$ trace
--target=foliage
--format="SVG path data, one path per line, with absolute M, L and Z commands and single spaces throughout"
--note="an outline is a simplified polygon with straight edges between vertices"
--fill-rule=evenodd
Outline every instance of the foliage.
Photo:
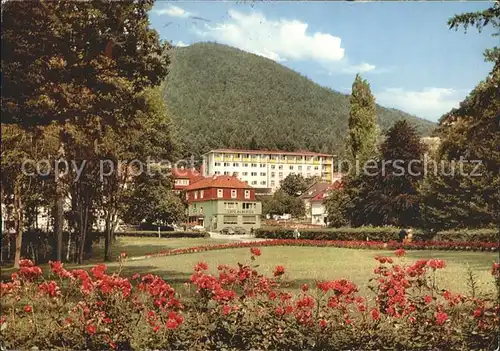
M 487 78 L 476 86 L 459 106 L 441 117 L 436 133 L 442 140 L 438 153 L 440 158 L 450 163 L 456 162 L 470 172 L 474 165 L 466 163 L 470 160 L 482 162 L 478 170 L 479 176 L 466 176 L 456 177 L 443 174 L 430 179 L 425 190 L 426 211 L 429 215 L 428 222 L 437 227 L 459 226 L 463 227 L 480 226 L 492 223 L 500 224 L 500 150 L 498 146 L 500 142 L 500 62 L 499 49 L 495 47 L 484 54 L 495 64 Z M 494 5 L 485 11 L 474 13 L 465 13 L 454 17 L 448 22 L 451 28 L 475 26 L 480 30 L 490 25 L 497 36 L 500 23 L 500 2 L 496 1 Z
M 4 17 L 2 35 L 2 83 L 6 93 L 2 95 L 2 121 L 36 132 L 33 137 L 33 145 L 50 134 L 57 140 L 57 146 L 45 157 L 52 161 L 61 158 L 80 167 L 84 166 L 84 173 L 77 178 L 74 172 L 51 174 L 56 184 L 44 183 L 39 178 L 33 181 L 43 183 L 38 194 L 50 194 L 43 206 L 54 206 L 53 219 L 57 240 L 57 256 L 62 259 L 62 224 L 66 219 L 73 234 L 69 241 L 80 243 L 74 258 L 82 262 L 85 251 L 86 237 L 102 214 L 106 223 L 106 252 L 109 253 L 113 230 L 117 222 L 117 214 L 125 181 L 129 179 L 126 171 L 121 172 L 119 161 L 148 156 L 155 157 L 172 154 L 169 123 L 163 100 L 154 88 L 163 81 L 168 71 L 169 58 L 166 54 L 167 44 L 160 41 L 158 33 L 149 27 L 148 13 L 154 2 L 150 0 L 116 2 L 81 2 L 71 3 L 60 1 L 30 3 L 20 2 L 6 2 L 2 8 Z M 114 167 L 113 176 L 103 181 L 100 161 L 111 162 Z M 71 209 L 65 213 L 64 202 L 71 198 Z M 30 210 L 38 205 L 35 200 L 27 203 Z M 9 174 L 10 180 L 16 179 L 16 175 Z M 14 190 L 6 188 L 12 197 Z
M 300 149 L 343 155 L 345 136 L 348 130 L 349 96 L 319 86 L 307 78 L 273 61 L 230 47 L 213 43 L 197 43 L 185 48 L 176 48 L 172 58 L 171 68 L 166 83 L 165 98 L 172 114 L 172 118 L 182 131 L 185 142 L 184 151 L 186 155 L 199 155 L 210 149 L 219 147 L 248 148 L 253 138 L 261 149 L 279 149 L 295 151 Z M 398 110 L 377 106 L 378 123 L 383 131 L 394 125 L 394 121 L 406 118 L 416 124 L 422 134 L 428 134 L 435 125 L 431 122 L 411 116 Z
M 124 202 L 122 216 L 128 224 L 137 224 L 143 222 L 150 224 L 164 225 L 184 221 L 185 209 L 183 202 L 177 195 L 173 193 L 170 179 L 160 172 L 153 174 L 148 174 L 144 173 L 135 178 L 134 182 L 128 190 Z
M 272 198 L 268 199 L 263 202 L 263 207 L 262 211 L 263 215 L 277 215 L 290 214 L 294 217 L 301 217 L 305 215 L 305 207 L 303 201 L 297 196 L 289 195 L 283 189 L 279 189 L 273 194 Z
M 345 226 L 349 224 L 349 216 L 347 210 L 349 198 L 344 189 L 335 189 L 337 190 L 330 191 L 327 198 L 324 200 L 324 204 L 327 214 L 327 223 L 332 227 L 341 227 Z
M 398 241 L 398 234 L 400 229 L 396 227 L 373 227 L 372 226 L 351 228 L 347 227 L 314 229 L 301 229 L 301 238 L 315 240 L 359 240 L 366 240 L 383 242 L 394 241 Z M 473 242 L 488 242 L 492 243 L 497 242 L 497 231 L 494 229 L 471 229 L 455 230 L 436 232 L 426 232 L 421 230 L 415 229 L 413 235 L 413 241 L 435 241 L 464 242 L 468 243 Z M 277 227 L 278 228 L 262 228 L 255 231 L 257 238 L 276 239 L 293 239 L 293 229 Z
M 449 28 L 457 30 L 462 26 L 466 32 L 469 26 L 475 26 L 478 30 L 480 32 L 489 25 L 493 28 L 492 36 L 496 37 L 500 36 L 500 1 L 496 0 L 492 6 L 485 10 L 481 11 L 465 13 L 456 15 L 448 21 Z M 486 49 L 484 53 L 485 59 L 488 61 L 494 62 L 497 67 L 500 62 L 500 48 L 496 45 L 495 47 Z
M 414 127 L 406 121 L 399 121 L 386 132 L 386 139 L 381 146 L 381 159 L 377 161 L 373 160 L 367 162 L 361 174 L 346 180 L 345 187 L 350 199 L 349 207 L 351 224 L 355 226 L 366 225 L 391 225 L 408 227 L 418 225 L 420 221 L 420 197 L 418 191 L 420 183 L 424 175 L 422 164 L 424 150 L 424 146 L 421 142 Z
M 445 261 L 435 259 L 406 262 L 404 249 L 398 249 L 393 257 L 374 257 L 379 262 L 369 283 L 375 298 L 361 296 L 358 286 L 345 279 L 310 282 L 303 285 L 301 294 L 292 295 L 283 288 L 287 275 L 286 268 L 278 264 L 270 277 L 259 274 L 256 264 L 218 265 L 216 274 L 209 273 L 207 263 L 197 263 L 187 285 L 187 296 L 182 296 L 160 277 L 150 274 L 134 275 L 131 280 L 120 276 L 120 272 L 108 274 L 106 265 L 93 266 L 89 273 L 83 270 L 67 270 L 58 262 L 51 262 L 51 276 L 48 281 L 42 278 L 43 271 L 29 260 L 23 260 L 19 271 L 13 274 L 10 282 L 1 283 L 2 313 L 0 320 L 1 346 L 8 349 L 36 347 L 42 349 L 179 349 L 194 350 L 219 349 L 287 349 L 291 350 L 372 349 L 397 348 L 406 349 L 489 349 L 498 342 L 498 297 L 488 295 L 474 296 L 457 294 L 436 285 L 436 275 L 447 266 Z M 251 262 L 258 260 L 263 253 L 258 247 L 251 247 Z M 499 263 L 492 265 L 492 277 L 499 283 Z
M 358 159 L 362 163 L 373 156 L 376 152 L 376 145 L 378 137 L 377 132 L 376 109 L 375 100 L 371 92 L 369 84 L 366 80 L 361 78 L 358 73 L 353 84 L 350 100 L 349 122 L 348 120 L 349 130 L 349 138 L 347 143 L 350 154 L 353 160 Z
M 281 190 L 288 195 L 296 197 L 300 195 L 306 191 L 318 178 L 314 177 L 304 178 L 302 174 L 289 174 L 281 181 L 280 186 Z

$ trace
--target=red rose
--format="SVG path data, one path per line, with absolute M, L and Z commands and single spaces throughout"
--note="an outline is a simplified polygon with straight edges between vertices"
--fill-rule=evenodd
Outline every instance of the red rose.
M 32 306 L 28 305 L 27 304 L 24 308 L 24 310 L 27 314 L 28 313 L 32 312 Z
M 379 310 L 374 308 L 374 309 L 371 310 L 371 315 L 374 321 L 375 320 L 379 320 L 380 318 L 380 314 Z
M 87 333 L 90 335 L 92 335 L 96 333 L 96 327 L 93 325 L 88 325 L 86 329 Z
M 276 276 L 276 277 L 284 274 L 285 272 L 285 268 L 283 266 L 279 265 L 275 267 L 274 272 L 274 276 Z
M 260 256 L 261 254 L 261 250 L 258 248 L 251 248 L 250 250 L 252 254 L 252 255 L 256 256 Z

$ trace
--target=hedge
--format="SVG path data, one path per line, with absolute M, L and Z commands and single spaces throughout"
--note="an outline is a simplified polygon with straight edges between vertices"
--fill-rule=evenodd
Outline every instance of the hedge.
M 381 241 L 385 242 L 398 239 L 399 228 L 391 227 L 363 227 L 353 228 L 346 227 L 342 228 L 300 229 L 300 239 L 319 240 L 358 240 Z M 452 231 L 445 231 L 437 233 L 429 232 L 425 232 L 421 230 L 413 230 L 413 241 L 449 241 L 472 242 L 499 242 L 499 231 L 496 229 L 488 229 L 468 229 Z M 294 239 L 294 229 L 290 228 L 277 227 L 277 228 L 268 227 L 254 230 L 256 238 L 277 239 Z
M 161 238 L 202 238 L 207 236 L 207 233 L 201 232 L 184 232 L 167 231 L 163 232 L 160 232 Z M 116 232 L 114 236 L 118 237 L 124 236 L 129 237 L 158 237 L 158 231 L 127 231 L 123 232 Z

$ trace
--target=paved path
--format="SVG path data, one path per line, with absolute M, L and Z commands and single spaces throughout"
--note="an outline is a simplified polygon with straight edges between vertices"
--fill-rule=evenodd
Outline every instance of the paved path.
M 264 241 L 268 239 L 259 238 L 256 238 L 252 235 L 225 235 L 215 232 L 209 232 L 210 236 L 211 239 L 222 240 L 231 240 L 244 242 L 253 241 Z

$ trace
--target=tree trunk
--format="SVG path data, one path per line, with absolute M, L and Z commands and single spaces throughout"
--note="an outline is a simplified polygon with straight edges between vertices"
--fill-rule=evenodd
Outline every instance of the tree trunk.
M 19 183 L 20 182 L 16 182 L 14 193 L 14 202 L 15 220 L 16 238 L 15 253 L 14 264 L 14 268 L 19 269 L 19 264 L 21 257 L 22 242 L 23 226 L 23 216 L 21 194 L 21 187 Z
M 111 228 L 112 228 L 111 218 L 111 214 L 109 210 L 108 210 L 106 214 L 106 220 L 105 231 L 104 256 L 104 261 L 110 261 L 111 253 L 111 239 L 112 232 Z
M 58 182 L 56 186 L 57 187 L 56 194 L 55 218 L 54 219 L 54 234 L 57 242 L 56 253 L 56 261 L 62 261 L 63 234 L 63 222 L 64 218 L 63 205 L 64 204 L 62 192 L 60 188 L 60 183 Z
M 56 248 L 57 256 L 57 261 L 62 261 L 63 235 L 64 209 L 64 198 L 63 179 L 63 174 L 62 170 L 58 170 L 61 173 L 55 174 L 56 186 L 56 199 L 55 208 L 54 229 L 54 233 L 57 243 L 57 250 Z M 63 141 L 65 130 L 64 132 L 64 127 L 61 127 L 59 134 L 59 147 L 57 161 L 65 156 L 64 141 Z

